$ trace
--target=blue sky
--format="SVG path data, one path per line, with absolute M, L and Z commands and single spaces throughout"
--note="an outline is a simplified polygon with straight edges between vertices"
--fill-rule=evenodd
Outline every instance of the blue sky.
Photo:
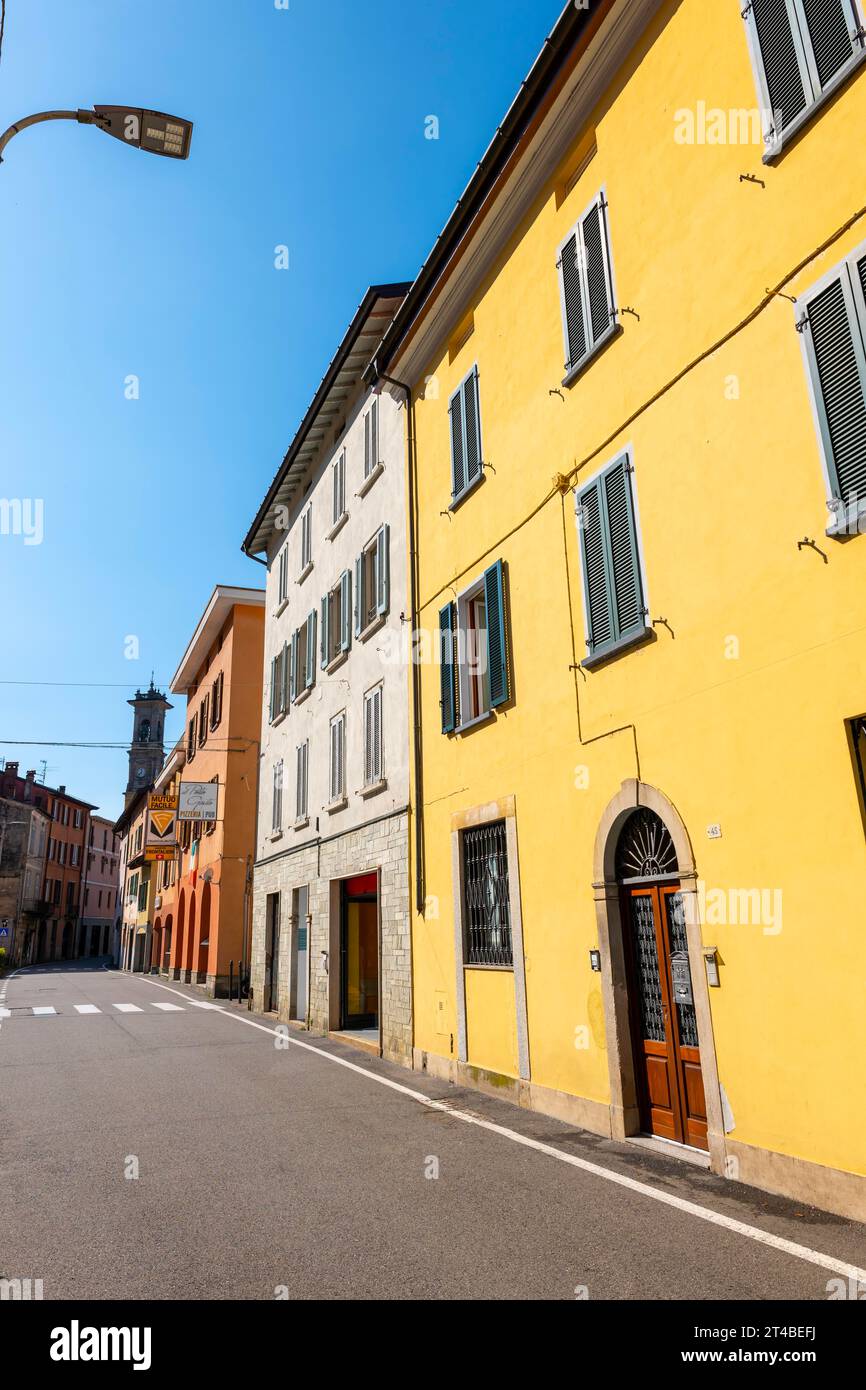
M 0 129 L 37 110 L 131 103 L 184 115 L 196 122 L 189 162 L 153 158 L 73 123 L 54 123 L 22 132 L 10 143 L 0 175 L 0 498 L 42 501 L 42 542 L 0 533 L 0 754 L 28 768 L 48 762 L 47 779 L 117 815 L 128 771 L 124 751 L 48 746 L 60 742 L 125 743 L 132 727 L 127 697 L 151 675 L 166 686 L 215 582 L 261 585 L 264 571 L 240 554 L 240 542 L 355 308 L 369 283 L 414 278 L 562 8 L 560 0 L 291 0 L 287 12 L 262 0 L 9 0 L 0 68 Z M 274 269 L 274 247 L 289 246 L 290 270 Z M 424 139 L 425 118 L 439 118 L 440 140 Z M 179 705 L 169 718 L 169 737 L 183 728 Z M 138 376 L 139 399 L 126 399 L 125 382 Z M 138 640 L 139 660 L 124 656 L 130 636 Z

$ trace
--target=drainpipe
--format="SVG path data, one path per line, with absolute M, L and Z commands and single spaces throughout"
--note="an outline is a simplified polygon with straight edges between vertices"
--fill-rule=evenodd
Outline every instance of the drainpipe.
M 416 442 L 411 387 L 406 383 L 395 379 L 379 369 L 378 358 L 374 358 L 372 367 L 377 379 L 395 387 L 405 393 L 407 412 L 409 543 L 410 555 L 410 606 L 411 614 L 410 659 L 412 667 L 413 713 L 413 744 L 415 791 L 415 851 L 416 869 L 415 888 L 417 913 L 423 913 L 426 899 L 424 853 L 424 830 L 421 809 L 423 805 L 422 731 L 419 664 L 414 658 L 414 636 L 418 629 L 417 545 L 415 519 L 416 495 Z

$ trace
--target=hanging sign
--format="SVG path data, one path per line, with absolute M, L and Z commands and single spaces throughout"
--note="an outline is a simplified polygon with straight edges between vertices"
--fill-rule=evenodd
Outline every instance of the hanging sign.
M 218 782 L 191 782 L 181 781 L 178 817 L 180 821 L 213 821 L 217 820 L 218 794 Z
M 178 796 L 151 794 L 148 799 L 147 824 L 147 831 L 145 839 L 145 861 L 171 860 L 175 857 L 177 842 Z

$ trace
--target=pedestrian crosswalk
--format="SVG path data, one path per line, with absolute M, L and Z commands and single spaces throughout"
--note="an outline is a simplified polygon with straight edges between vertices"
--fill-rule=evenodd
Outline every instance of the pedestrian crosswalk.
M 145 1001 L 141 1005 L 129 1002 L 114 1002 L 100 1006 L 92 1003 L 76 1004 L 72 1005 L 72 1009 L 78 1016 L 110 1015 L 114 1013 L 125 1014 L 142 1014 L 154 1009 L 164 1013 L 186 1011 L 186 1006 L 160 1001 Z M 39 1006 L 21 1006 L 3 1011 L 8 1017 L 29 1016 L 38 1017 L 59 1016 L 68 1011 L 62 1008 L 46 1005 Z M 207 1006 L 191 999 L 190 1004 L 199 1009 Z

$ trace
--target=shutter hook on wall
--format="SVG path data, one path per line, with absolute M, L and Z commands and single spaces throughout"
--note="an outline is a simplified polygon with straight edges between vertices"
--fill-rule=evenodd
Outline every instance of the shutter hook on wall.
M 766 182 L 754 174 L 748 173 L 739 175 L 739 182 L 749 182 L 760 185 L 762 188 L 766 188 Z

